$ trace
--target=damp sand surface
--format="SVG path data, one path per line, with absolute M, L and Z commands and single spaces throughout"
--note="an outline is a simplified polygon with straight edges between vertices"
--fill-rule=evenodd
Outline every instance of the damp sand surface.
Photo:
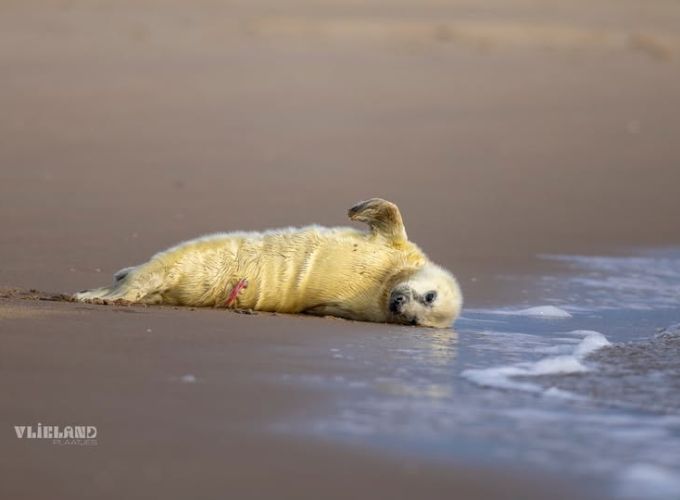
M 372 365 L 376 371 L 372 381 L 351 375 L 290 379 L 337 392 L 341 399 L 330 412 L 303 422 L 290 422 L 276 427 L 291 432 L 311 433 L 375 446 L 394 452 L 454 461 L 463 456 L 474 462 L 559 474 L 610 498 L 676 498 L 680 479 L 680 400 L 678 396 L 680 332 L 676 302 L 680 292 L 680 251 L 667 249 L 623 257 L 583 256 L 538 256 L 557 263 L 552 274 L 532 277 L 532 298 L 512 306 L 466 310 L 453 332 L 424 332 L 405 339 L 396 336 L 378 341 L 385 354 L 377 355 L 371 342 L 348 342 L 330 349 L 328 355 L 337 363 Z M 517 276 L 518 283 L 528 277 Z
M 524 498 L 540 498 L 557 485 L 564 496 L 674 499 L 680 479 L 680 400 L 678 396 L 680 337 L 677 307 L 670 301 L 680 293 L 680 250 L 663 249 L 623 257 L 544 255 L 536 259 L 551 262 L 552 273 L 496 277 L 526 284 L 530 293 L 522 302 L 491 308 L 467 308 L 453 329 L 440 330 L 363 323 L 327 318 L 153 306 L 79 304 L 36 291 L 4 290 L 0 302 L 3 342 L 2 358 L 5 424 L 84 421 L 99 428 L 98 444 L 90 450 L 66 449 L 47 443 L 7 439 L 3 463 L 18 475 L 77 464 L 83 481 L 104 492 L 127 492 L 139 487 L 171 496 L 196 487 L 192 477 L 201 477 L 200 491 L 271 496 L 279 486 L 296 495 L 313 496 L 329 486 L 363 495 L 367 490 L 407 498 L 422 490 L 434 498 L 464 491 L 471 498 L 501 498 L 509 491 Z M 108 460 L 125 456 L 146 474 L 131 481 L 131 466 L 113 466 Z M 39 492 L 44 485 L 8 482 L 8 493 Z M 56 477 L 49 486 L 68 495 L 74 492 Z M 313 470 L 314 481 L 301 480 Z M 293 464 L 288 454 L 303 458 Z M 352 476 L 352 487 L 341 484 Z

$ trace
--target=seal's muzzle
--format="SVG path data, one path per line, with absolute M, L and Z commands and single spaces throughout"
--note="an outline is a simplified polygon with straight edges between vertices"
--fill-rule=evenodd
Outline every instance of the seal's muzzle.
M 396 314 L 401 314 L 405 305 L 411 300 L 410 296 L 406 291 L 402 290 L 396 290 L 391 293 L 389 303 L 389 309 L 391 313 Z

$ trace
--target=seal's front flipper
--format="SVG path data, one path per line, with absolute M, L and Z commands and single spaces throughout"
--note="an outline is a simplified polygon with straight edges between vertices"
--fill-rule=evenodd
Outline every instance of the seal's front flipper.
M 393 246 L 398 246 L 407 242 L 407 236 L 400 212 L 398 208 L 395 204 L 380 198 L 374 198 L 360 202 L 349 209 L 348 215 L 351 220 L 364 222 L 369 225 L 373 234 L 382 236 L 388 240 Z
M 328 303 L 326 304 L 320 304 L 302 311 L 302 313 L 317 316 L 330 316 L 353 320 L 362 320 L 362 317 L 358 314 L 338 304 Z

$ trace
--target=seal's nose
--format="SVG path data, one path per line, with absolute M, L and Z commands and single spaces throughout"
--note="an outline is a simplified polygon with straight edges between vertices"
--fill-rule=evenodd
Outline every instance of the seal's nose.
M 401 312 L 403 305 L 406 301 L 406 296 L 403 294 L 395 294 L 390 301 L 389 308 L 391 312 L 396 314 Z

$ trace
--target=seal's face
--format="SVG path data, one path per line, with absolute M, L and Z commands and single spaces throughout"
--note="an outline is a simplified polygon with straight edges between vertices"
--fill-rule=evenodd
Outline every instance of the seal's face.
M 388 322 L 442 328 L 449 327 L 460 312 L 462 304 L 462 297 L 459 286 L 451 274 L 434 264 L 428 264 L 407 279 L 396 284 L 392 289 L 388 298 Z

